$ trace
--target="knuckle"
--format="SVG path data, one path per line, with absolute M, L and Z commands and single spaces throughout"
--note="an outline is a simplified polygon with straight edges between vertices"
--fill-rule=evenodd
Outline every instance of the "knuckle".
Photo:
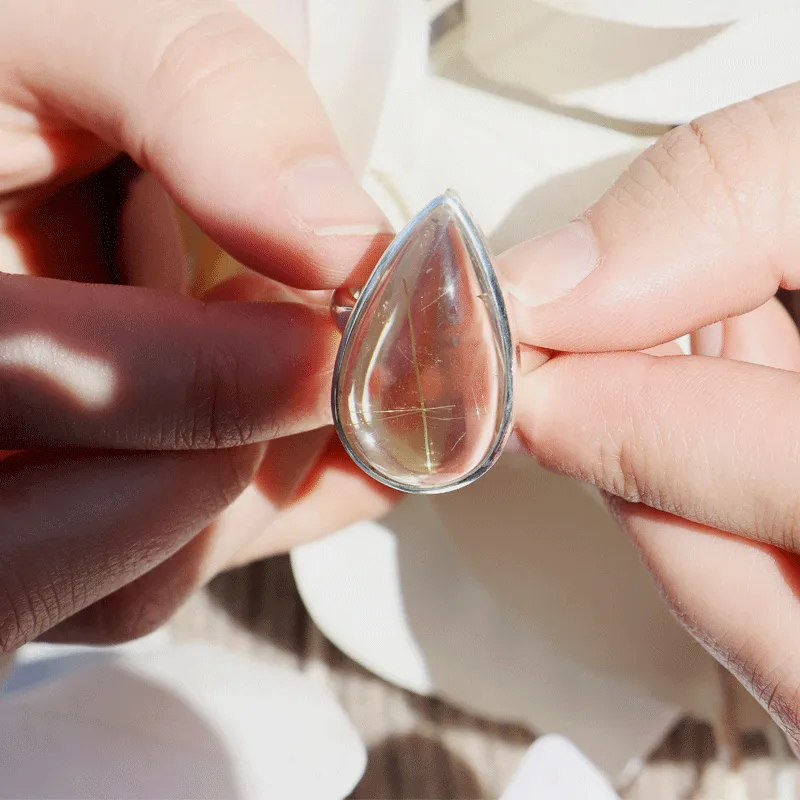
M 0 586 L 2 590 L 0 597 L 0 653 L 9 653 L 35 638 L 58 622 L 60 615 L 57 601 L 54 608 L 54 595 L 50 597 L 50 593 L 41 591 L 33 587 L 27 586 L 9 571 L 4 570 L 0 572 Z
M 198 4 L 191 6 L 181 19 L 163 21 L 164 37 L 154 43 L 146 58 L 140 102 L 137 106 L 137 121 L 143 119 L 153 121 L 151 126 L 145 126 L 132 137 L 136 144 L 134 156 L 146 167 L 157 155 L 167 134 L 169 124 L 193 99 L 202 102 L 203 91 L 221 82 L 231 81 L 244 69 L 249 69 L 255 62 L 274 79 L 277 74 L 300 73 L 298 66 L 288 54 L 249 18 L 232 5 L 213 3 L 210 8 L 197 9 Z M 138 128 L 128 120 L 131 133 Z
M 251 415 L 248 411 L 239 356 L 222 346 L 212 348 L 204 347 L 194 356 L 189 402 L 191 410 L 190 426 L 180 431 L 179 435 L 183 440 L 180 444 L 191 449 L 210 449 L 242 445 L 252 441 L 255 433 Z
M 776 210 L 774 199 L 778 192 L 764 192 L 765 175 L 779 179 L 782 171 L 774 161 L 783 148 L 777 146 L 775 127 L 757 101 L 746 101 L 673 128 L 630 165 L 615 190 L 618 199 L 644 207 L 657 217 L 682 210 L 688 219 L 700 224 L 711 233 L 737 225 L 742 227 Z
M 539 380 L 535 389 L 526 391 L 524 401 L 517 410 L 516 432 L 524 448 L 543 468 L 587 482 L 613 496 L 635 503 L 645 502 L 657 496 L 660 438 L 658 428 L 647 415 L 653 404 L 648 396 L 658 391 L 658 381 L 653 381 L 650 374 L 656 360 L 642 355 L 638 372 L 634 371 L 624 387 L 617 387 L 604 398 L 591 405 L 564 403 L 564 385 L 557 391 L 551 391 L 551 382 Z M 580 426 L 586 433 L 580 436 L 564 436 L 565 426 Z M 560 361 L 554 360 L 549 364 L 552 374 L 558 375 Z M 624 406 L 626 413 L 620 413 L 620 405 Z M 590 359 L 596 356 L 577 356 Z M 578 373 L 570 373 L 570 380 Z M 628 420 L 621 426 L 620 419 Z
M 793 496 L 784 503 L 776 503 L 772 497 L 766 497 L 756 496 L 755 501 L 755 506 L 753 534 L 757 539 L 768 542 L 783 551 L 790 553 L 797 553 L 800 548 L 800 498 Z
M 640 503 L 647 494 L 645 481 L 642 476 L 646 471 L 640 470 L 640 460 L 638 443 L 624 440 L 611 449 L 609 457 L 601 460 L 605 467 L 605 478 L 612 493 L 630 502 Z
M 653 407 L 652 397 L 658 390 L 658 380 L 653 380 L 653 373 L 659 363 L 646 357 L 641 359 L 638 375 L 633 377 L 620 400 L 628 411 L 623 416 L 628 422 L 624 427 L 609 425 L 603 439 L 598 442 L 597 455 L 593 469 L 592 481 L 601 488 L 613 495 L 632 503 L 644 503 L 659 508 L 659 484 L 658 477 L 659 451 L 662 447 L 658 426 L 650 417 L 647 410 Z
M 752 690 L 758 700 L 788 737 L 795 745 L 800 744 L 800 685 L 791 685 L 784 680 L 760 680 L 756 678 Z
M 591 469 L 590 479 L 592 483 L 612 495 L 632 503 L 640 503 L 646 494 L 639 466 L 639 456 L 638 445 L 621 438 L 609 436 L 598 444 L 597 457 Z

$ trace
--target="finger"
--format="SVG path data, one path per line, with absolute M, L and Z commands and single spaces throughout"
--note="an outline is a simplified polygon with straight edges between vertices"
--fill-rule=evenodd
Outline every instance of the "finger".
M 49 641 L 110 644 L 142 637 L 164 624 L 191 592 L 222 570 L 285 550 L 302 541 L 320 536 L 358 518 L 379 514 L 388 504 L 380 501 L 387 491 L 358 470 L 326 428 L 270 441 L 253 481 L 232 504 L 199 535 L 170 558 L 140 578 L 77 613 L 48 631 L 43 638 Z M 262 276 L 244 271 L 218 285 L 205 299 L 238 301 L 306 303 L 309 293 L 292 290 Z M 348 497 L 348 503 L 340 502 L 343 495 Z
M 107 282 L 113 279 L 113 257 L 107 224 L 115 219 L 114 201 L 110 191 L 110 169 L 101 174 L 50 192 L 47 197 L 18 209 L 4 217 L 0 212 L 0 272 L 50 277 L 85 282 Z
M 800 373 L 800 336 L 796 325 L 786 309 L 775 297 L 762 306 L 746 314 L 728 319 L 724 321 L 724 334 L 721 355 L 727 358 Z
M 612 494 L 716 528 L 794 549 L 799 548 L 797 474 L 797 444 L 800 433 L 796 410 L 800 376 L 793 372 L 724 359 L 694 356 L 654 357 L 639 353 L 558 356 L 520 381 L 516 419 L 517 431 L 533 455 L 546 467 L 591 482 Z M 766 324 L 765 344 L 784 328 L 785 319 L 775 305 L 756 314 L 753 323 Z M 799 352 L 797 332 L 793 330 L 779 362 L 795 364 Z
M 791 85 L 676 128 L 636 160 L 607 193 L 578 220 L 559 231 L 520 246 L 499 260 L 522 342 L 562 351 L 590 351 L 643 349 L 762 306 L 781 286 L 791 289 L 800 286 L 800 197 L 791 189 L 800 179 L 800 153 L 793 140 L 800 117 L 800 87 Z
M 75 284 L 25 276 L 0 276 L 0 449 L 61 445 L 135 449 L 181 449 L 239 445 L 311 429 L 330 422 L 329 387 L 337 336 L 328 312 L 295 303 L 202 302 L 170 293 L 142 288 Z
M 76 129 L 72 123 L 44 123 L 33 114 L 7 104 L 0 90 L 0 213 L 24 207 L 46 195 L 50 189 L 43 191 L 39 188 L 49 183 L 51 190 L 80 179 L 106 166 L 118 157 L 118 151 L 90 132 Z M 30 191 L 35 186 L 37 191 Z
M 692 334 L 692 352 L 699 355 L 718 356 L 781 369 L 800 371 L 800 359 L 797 354 L 798 330 L 788 311 L 777 298 L 771 298 L 767 303 L 751 312 L 716 323 Z
M 725 331 L 724 322 L 716 322 L 703 328 L 691 334 L 691 352 L 698 355 L 715 356 L 721 356 L 724 340 L 724 335 Z
M 0 650 L 7 652 L 36 637 L 63 620 L 148 572 L 186 544 L 235 498 L 249 482 L 261 456 L 260 446 L 211 452 L 115 454 L 28 453 L 9 457 L 0 464 L 0 584 Z
M 100 0 L 77 0 L 68 6 L 49 0 L 6 14 L 0 33 L 0 73 L 17 76 L 18 82 L 5 88 L 6 101 L 44 118 L 65 118 L 132 156 L 141 167 L 152 172 L 173 198 L 192 215 L 213 239 L 240 261 L 287 283 L 312 288 L 340 285 L 361 263 L 372 263 L 388 241 L 386 220 L 349 171 L 323 108 L 300 65 L 257 24 L 226 0 L 150 0 L 113 6 Z
M 288 550 L 302 542 L 321 537 L 357 520 L 373 518 L 385 512 L 400 495 L 367 477 L 347 455 L 332 429 L 328 428 L 270 442 L 267 452 L 252 486 L 220 517 L 215 526 L 215 552 L 208 560 L 208 578 L 223 569 Z M 312 293 L 289 289 L 259 275 L 241 274 L 229 279 L 214 289 L 208 297 L 308 303 L 323 301 Z M 327 310 L 330 297 L 326 297 L 324 306 Z
M 319 459 L 292 496 L 292 502 L 271 518 L 264 518 L 265 525 L 251 526 L 251 535 L 241 538 L 239 547 L 230 550 L 225 559 L 212 564 L 213 574 L 227 568 L 244 565 L 256 560 L 289 550 L 304 543 L 324 537 L 359 521 L 379 518 L 390 510 L 402 495 L 374 481 L 355 465 L 337 438 L 333 438 Z M 260 470 L 255 482 L 263 498 L 266 471 Z M 233 518 L 234 505 L 229 510 Z
M 142 577 L 73 616 L 51 630 L 43 638 L 49 641 L 109 644 L 131 640 L 148 634 L 168 620 L 189 594 L 222 571 L 287 551 L 300 544 L 333 532 L 359 520 L 377 518 L 388 510 L 399 495 L 370 479 L 354 465 L 337 440 L 330 439 L 320 458 L 316 458 L 310 472 L 308 467 L 309 445 L 304 445 L 299 459 L 287 460 L 287 448 L 271 443 L 254 479 L 236 500 L 208 527 L 172 557 Z
M 616 500 L 611 504 L 623 528 L 631 535 L 671 607 L 692 632 L 721 662 L 728 666 L 769 710 L 797 746 L 800 742 L 800 697 L 797 692 L 800 679 L 794 660 L 785 656 L 800 647 L 800 618 L 797 613 L 800 572 L 796 555 L 700 526 L 643 506 Z M 768 355 L 773 366 L 790 369 L 800 361 L 800 341 L 797 336 L 778 338 L 786 322 L 777 303 L 769 305 L 737 319 L 735 335 L 725 336 L 724 347 L 728 358 L 755 359 L 757 354 Z
M 207 301 L 247 300 L 251 302 L 272 303 L 299 303 L 305 306 L 312 306 L 330 312 L 331 292 L 327 290 L 300 290 L 250 271 L 226 257 L 222 257 L 226 263 L 224 269 L 229 275 L 212 286 L 209 290 L 198 292 L 198 296 Z
M 122 282 L 130 285 L 145 286 L 183 293 L 187 292 L 189 281 L 188 263 L 181 234 L 175 214 L 174 204 L 151 174 L 144 172 L 137 176 L 131 183 L 121 210 L 119 230 L 119 271 Z
M 791 655 L 800 645 L 800 618 L 797 612 L 800 587 L 800 567 L 795 554 L 686 521 L 665 513 L 616 499 L 611 503 L 622 527 L 633 539 L 668 605 L 693 636 L 718 660 L 732 671 L 796 744 L 800 744 L 800 671 Z

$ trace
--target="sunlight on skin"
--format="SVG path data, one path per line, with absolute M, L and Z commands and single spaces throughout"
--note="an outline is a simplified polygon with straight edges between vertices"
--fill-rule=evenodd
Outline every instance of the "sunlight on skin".
M 101 359 L 69 348 L 50 337 L 39 333 L 30 333 L 0 340 L 0 368 L 4 366 L 24 369 L 46 378 L 68 392 L 86 407 L 101 407 L 111 402 L 116 386 L 116 379 L 112 366 Z

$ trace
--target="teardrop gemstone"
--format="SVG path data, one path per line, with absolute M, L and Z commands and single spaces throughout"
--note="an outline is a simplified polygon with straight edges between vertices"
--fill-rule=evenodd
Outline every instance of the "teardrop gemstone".
M 351 457 L 370 475 L 388 485 L 407 492 L 443 492 L 466 485 L 484 473 L 498 457 L 510 425 L 512 392 L 512 343 L 503 299 L 483 238 L 456 196 L 449 192 L 433 201 L 400 233 L 384 255 L 357 300 L 343 335 L 335 367 L 332 400 L 334 420 L 340 436 Z

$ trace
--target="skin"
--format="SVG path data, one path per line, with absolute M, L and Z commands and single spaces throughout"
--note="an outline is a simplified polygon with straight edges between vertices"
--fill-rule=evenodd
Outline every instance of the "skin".
M 0 327 L 0 446 L 8 452 L 0 468 L 0 647 L 7 652 L 36 637 L 109 643 L 138 636 L 161 624 L 190 591 L 218 572 L 384 511 L 395 498 L 359 474 L 331 438 L 326 423 L 327 386 L 336 337 L 315 291 L 360 283 L 387 241 L 367 200 L 352 195 L 349 220 L 364 213 L 362 232 L 316 232 L 287 212 L 279 186 L 284 167 L 298 159 L 339 154 L 335 136 L 299 64 L 271 37 L 222 0 L 151 0 L 113 5 L 95 0 L 10 2 L 0 14 L 0 255 Z M 800 151 L 793 140 L 800 121 L 800 87 L 792 86 L 677 128 L 635 161 L 603 198 L 565 232 L 521 245 L 497 259 L 525 359 L 516 399 L 518 440 L 545 467 L 600 486 L 622 527 L 639 547 L 666 600 L 687 628 L 764 703 L 797 749 L 800 738 L 800 600 L 798 476 L 800 337 L 774 293 L 800 287 Z M 170 212 L 174 201 L 204 232 L 248 267 L 198 297 L 190 297 L 179 233 Z M 671 340 L 693 333 L 695 354 L 682 357 Z
M 800 342 L 796 326 L 774 296 L 778 289 L 800 289 L 800 152 L 793 142 L 800 116 L 800 86 L 793 85 L 710 115 L 676 129 L 637 159 L 608 192 L 570 228 L 588 239 L 593 269 L 575 288 L 535 306 L 516 299 L 542 284 L 550 253 L 565 255 L 565 272 L 587 273 L 586 263 L 564 236 L 522 244 L 502 257 L 502 269 L 515 288 L 510 299 L 522 341 L 538 347 L 534 368 L 519 383 L 517 430 L 528 451 L 546 467 L 601 487 L 623 530 L 634 540 L 670 607 L 691 633 L 743 682 L 772 714 L 797 752 L 800 741 L 800 669 L 796 655 L 800 646 L 800 494 L 797 489 L 799 426 L 795 405 L 800 394 Z M 669 355 L 671 339 L 694 332 L 694 355 Z M 659 355 L 635 352 L 661 345 Z
M 281 191 L 282 176 L 298 162 L 340 158 L 339 145 L 302 68 L 276 40 L 225 1 L 108 3 L 78 0 L 69 4 L 11 2 L 0 13 L 0 270 L 0 336 L 0 445 L 7 453 L 0 466 L 0 648 L 7 652 L 36 637 L 67 641 L 114 642 L 142 635 L 163 622 L 191 590 L 231 563 L 287 548 L 289 542 L 264 530 L 285 511 L 297 515 L 308 496 L 352 494 L 355 503 L 337 519 L 381 513 L 386 494 L 363 478 L 331 442 L 327 397 L 337 335 L 326 309 L 288 298 L 276 278 L 308 290 L 361 280 L 389 239 L 380 214 L 351 176 L 349 220 L 364 214 L 364 225 L 318 235 L 297 219 Z M 235 276 L 201 300 L 191 296 L 173 202 L 208 235 L 253 269 L 247 276 Z

